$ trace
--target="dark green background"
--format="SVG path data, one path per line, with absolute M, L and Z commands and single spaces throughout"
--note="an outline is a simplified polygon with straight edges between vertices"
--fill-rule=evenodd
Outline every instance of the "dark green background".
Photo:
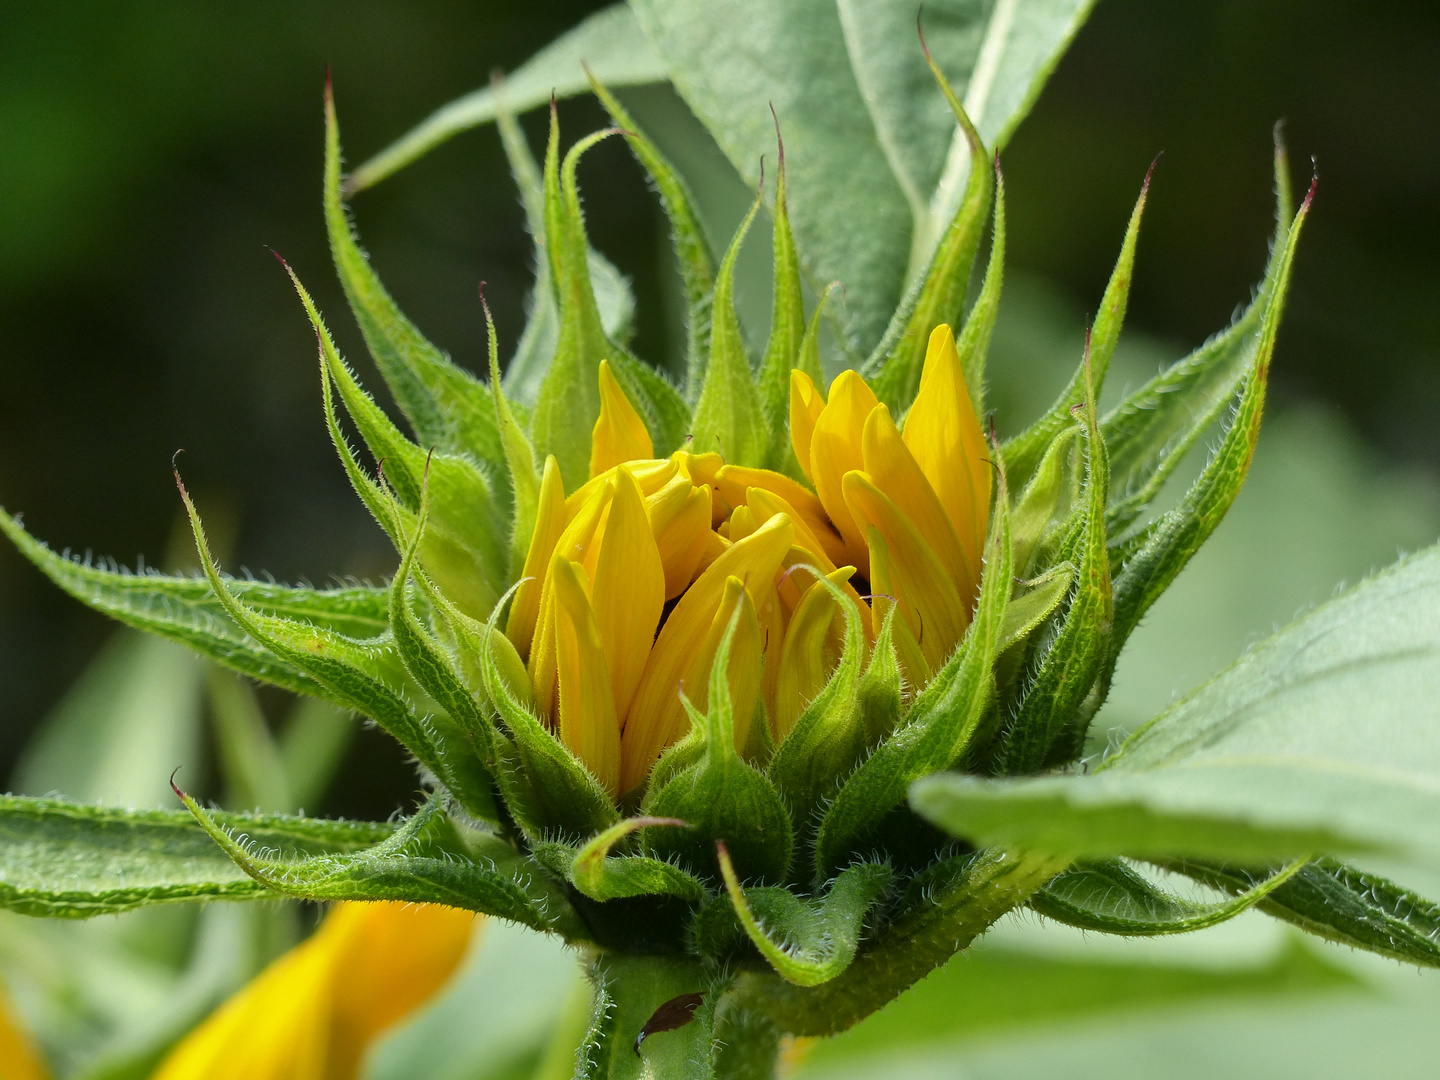
M 493 66 L 514 66 L 598 4 L 390 3 L 13 3 L 0 10 L 0 501 L 50 544 L 135 561 L 163 562 L 179 508 L 168 466 L 175 450 L 204 511 L 235 521 L 230 565 L 323 583 L 336 574 L 382 577 L 394 558 L 349 491 L 321 426 L 313 336 L 268 246 L 285 255 L 313 290 L 357 363 L 363 354 L 328 269 L 319 205 L 322 71 L 331 65 L 352 162 L 378 149 L 441 103 L 484 83 Z M 1164 151 L 1142 237 L 1130 320 L 1151 333 L 1191 345 L 1222 326 L 1259 276 L 1271 219 L 1270 129 L 1283 116 L 1300 181 L 1316 157 L 1322 186 L 1301 255 L 1274 373 L 1277 400 L 1320 399 L 1343 411 L 1381 452 L 1401 461 L 1440 465 L 1440 10 L 1433 2 L 1302 3 L 1297 0 L 1103 0 L 1003 160 L 1011 199 L 1011 265 L 1052 279 L 1085 307 L 1099 296 L 1140 179 L 1154 154 Z M 365 241 L 404 307 L 432 337 L 472 367 L 480 360 L 484 333 L 475 287 L 484 278 L 506 344 L 519 334 L 531 252 L 496 136 L 490 131 L 464 136 L 355 202 Z M 0 773 L 104 638 L 110 626 L 60 594 L 8 548 L 0 549 Z M 636 280 L 640 352 L 658 360 L 667 348 L 656 267 L 664 235 L 657 209 L 622 146 L 611 141 L 587 156 L 583 178 L 593 242 Z M 371 732 L 352 751 L 346 800 L 325 810 L 385 815 L 414 784 L 392 744 Z M 573 102 L 562 113 L 570 136 L 602 123 L 592 103 Z

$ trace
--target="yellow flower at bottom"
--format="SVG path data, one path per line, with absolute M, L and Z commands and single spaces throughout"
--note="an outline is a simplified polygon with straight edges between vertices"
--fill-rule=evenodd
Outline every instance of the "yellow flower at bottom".
M 151 1080 L 353 1080 L 367 1048 L 392 1025 L 425 1003 L 448 981 L 468 947 L 478 917 L 469 912 L 438 906 L 381 902 L 340 904 L 332 909 L 313 936 L 274 962 L 193 1031 L 164 1060 Z
M 49 1074 L 36 1050 L 22 1028 L 16 1023 L 7 997 L 0 987 L 0 1080 L 46 1080 Z

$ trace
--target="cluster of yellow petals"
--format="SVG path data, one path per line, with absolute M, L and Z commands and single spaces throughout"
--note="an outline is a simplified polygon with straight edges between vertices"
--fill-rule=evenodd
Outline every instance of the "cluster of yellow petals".
M 275 961 L 176 1045 L 151 1078 L 160 1080 L 355 1080 L 366 1050 L 384 1032 L 430 999 L 449 979 L 464 956 L 478 920 L 472 912 L 431 905 L 374 902 L 335 904 L 313 936 Z
M 515 689 L 615 798 L 641 787 L 660 754 L 690 729 L 680 694 L 704 710 L 712 661 L 721 638 L 739 611 L 729 668 L 736 748 L 747 755 L 763 740 L 783 741 L 838 659 L 843 623 L 831 592 L 816 580 L 821 573 L 863 607 L 869 600 L 868 636 L 873 640 L 894 604 L 901 610 L 893 631 L 903 671 L 913 685 L 923 684 L 941 666 L 963 636 L 975 601 L 991 493 L 989 455 L 949 326 L 940 326 L 931 337 L 917 397 L 900 428 L 860 376 L 848 370 L 833 381 L 827 398 L 802 371 L 792 371 L 790 425 L 795 456 L 811 487 L 779 472 L 726 464 L 719 453 L 682 451 L 657 460 L 647 428 L 606 363 L 599 369 L 601 412 L 592 434 L 591 479 L 567 497 L 553 457 L 545 463 L 534 533 L 504 632 L 526 666 L 530 686 Z M 858 575 L 870 584 L 865 598 L 849 582 Z

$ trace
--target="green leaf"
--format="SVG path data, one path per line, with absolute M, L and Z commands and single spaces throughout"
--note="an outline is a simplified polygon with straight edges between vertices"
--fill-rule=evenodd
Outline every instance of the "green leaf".
M 451 452 L 469 453 L 489 466 L 499 466 L 505 460 L 498 428 L 495 404 L 485 385 L 457 366 L 429 341 L 400 310 L 371 267 L 346 214 L 341 191 L 341 150 L 333 96 L 327 81 L 326 100 L 325 216 L 333 260 L 347 297 L 372 357 L 421 444 Z
M 793 857 L 794 839 L 790 818 L 780 795 L 770 780 L 736 753 L 728 673 L 730 648 L 743 608 L 739 604 L 717 648 L 710 672 L 707 713 L 701 716 L 681 694 L 693 725 L 704 733 L 697 761 L 672 776 L 646 806 L 647 815 L 690 822 L 695 827 L 685 831 L 649 828 L 642 833 L 643 850 L 664 860 L 674 859 L 689 870 L 716 881 L 720 876 L 715 854 L 715 841 L 725 841 L 746 878 L 773 883 L 783 882 Z
M 543 49 L 508 77 L 504 88 L 509 104 L 519 113 L 546 104 L 554 97 L 570 97 L 589 89 L 583 62 L 598 80 L 610 86 L 638 85 L 666 81 L 666 70 L 637 27 L 634 17 L 624 3 L 617 3 L 594 14 Z M 459 132 L 491 122 L 497 116 L 497 96 L 492 88 L 482 88 L 443 107 L 412 131 L 356 170 L 348 182 L 352 192 L 369 187 L 414 161 Z
M 644 895 L 672 896 L 695 903 L 705 897 L 706 889 L 698 879 L 673 864 L 644 856 L 611 853 L 615 846 L 641 829 L 667 827 L 690 828 L 689 823 L 677 819 L 639 816 L 626 818 L 594 837 L 574 853 L 567 868 L 567 878 L 585 896 L 600 902 Z
M 148 570 L 137 572 L 103 569 L 53 551 L 24 531 L 18 520 L 0 511 L 0 528 L 32 563 L 59 587 L 89 607 L 133 627 L 173 640 L 242 674 L 295 691 L 329 697 L 329 692 L 305 673 L 256 642 L 234 623 L 204 577 L 167 576 Z M 307 621 L 318 627 L 358 637 L 383 633 L 388 624 L 386 590 L 368 587 L 314 589 L 226 578 L 226 589 L 239 600 L 261 613 Z
M 1113 616 L 1109 557 L 1105 527 L 1109 472 L 1105 445 L 1098 427 L 1091 349 L 1082 368 L 1085 477 L 1072 542 L 1066 544 L 1076 565 L 1076 584 L 1057 635 L 1036 662 L 1039 669 L 1027 677 L 1020 702 L 998 749 L 998 766 L 1005 774 L 1025 774 L 1057 760 L 1071 760 L 1079 755 L 1086 729 L 1074 719 L 1106 664 Z
M 0 796 L 0 907 L 30 915 L 76 918 L 115 913 L 152 904 L 213 898 L 250 899 L 271 895 L 262 885 L 249 879 L 217 848 L 188 814 L 180 811 L 131 811 L 78 805 L 58 800 Z M 268 849 L 298 851 L 315 856 L 353 852 L 382 841 L 394 831 L 391 825 L 213 812 L 212 814 L 219 826 L 243 834 L 254 844 Z
M 728 463 L 757 468 L 766 462 L 771 443 L 766 408 L 756 384 L 734 304 L 733 285 L 736 259 L 761 203 L 759 194 L 736 233 L 720 266 L 715 289 L 709 359 L 693 420 L 693 447 L 698 453 L 719 452 Z
M 633 152 L 655 186 L 670 225 L 672 242 L 678 260 L 687 306 L 686 390 L 692 399 L 699 393 L 709 349 L 715 272 L 714 259 L 694 205 L 695 201 L 685 181 L 608 89 L 591 75 L 591 86 L 616 126 L 623 129 Z M 777 208 L 781 205 L 782 196 L 777 195 Z
M 923 82 L 923 60 L 913 34 L 915 8 L 859 2 L 837 6 L 830 0 L 808 0 L 780 5 L 761 0 L 722 0 L 699 6 L 656 0 L 637 0 L 632 4 L 645 35 L 666 61 L 677 89 L 748 183 L 758 183 L 758 161 L 769 145 L 768 105 L 772 103 L 787 133 L 789 210 L 801 259 L 815 280 L 847 283 L 846 337 L 853 355 L 865 355 L 876 345 L 908 279 L 928 264 L 935 239 L 955 214 L 968 172 L 963 164 L 932 200 L 934 162 L 943 157 L 953 132 L 939 94 Z M 957 54 L 939 56 L 951 80 L 968 81 L 966 106 L 987 145 L 1002 146 L 1090 6 L 1078 0 L 1038 4 L 1017 18 L 1015 2 L 986 7 L 956 0 L 926 5 L 926 23 L 937 17 L 950 28 L 936 39 Z M 913 66 L 897 77 L 902 35 L 907 38 Z M 982 32 L 984 44 L 976 51 L 972 41 Z M 917 218 L 916 200 L 929 209 Z
M 1093 774 L 992 782 L 952 776 L 932 777 L 912 788 L 911 803 L 920 814 L 965 839 L 1096 858 L 1119 855 L 1162 860 L 1188 858 L 1255 865 L 1309 854 L 1390 849 L 1435 864 L 1440 858 L 1440 762 L 1435 688 L 1440 678 L 1440 549 L 1433 548 L 1398 564 L 1282 631 L 1130 737 L 1118 753 Z
M 1011 585 L 1011 544 L 1006 483 L 1002 470 L 997 479 L 997 491 L 979 596 L 973 622 L 952 658 L 921 692 L 900 725 L 846 781 L 820 823 L 816 846 L 816 871 L 822 878 L 838 871 L 872 838 L 886 817 L 904 802 L 906 789 L 915 779 L 953 766 L 964 753 L 994 694 L 993 667 Z
M 1286 296 L 1295 249 L 1315 193 L 1313 184 L 1290 227 L 1265 304 L 1255 351 L 1238 405 L 1230 420 L 1223 439 L 1203 471 L 1178 506 L 1149 525 L 1138 538 L 1114 583 L 1115 628 L 1111 644 L 1111 665 L 1140 619 L 1215 529 L 1235 499 L 1247 473 L 1257 442 L 1270 364 Z
M 1381 877 L 1330 859 L 1320 859 L 1307 864 L 1262 899 L 1260 909 L 1328 940 L 1388 956 L 1398 961 L 1440 968 L 1440 906 Z M 1172 867 L 1216 888 L 1245 895 L 1264 879 L 1258 872 L 1238 867 L 1181 862 Z
M 786 889 L 773 887 L 743 889 L 723 844 L 719 845 L 719 863 L 733 911 L 745 933 L 780 976 L 799 986 L 817 986 L 837 977 L 853 962 L 866 916 L 884 894 L 894 876 L 889 866 L 881 863 L 860 863 L 842 871 L 826 894 L 816 902 L 807 902 Z
M 1045 414 L 1022 433 L 1004 444 L 1002 450 L 1007 468 L 1019 483 L 1028 483 L 1053 441 L 1074 424 L 1073 410 L 1087 398 L 1087 379 L 1092 387 L 1090 398 L 1095 399 L 1102 387 L 1117 345 L 1127 306 L 1138 236 L 1154 165 L 1152 164 L 1130 217 L 1119 257 L 1109 280 L 1093 325 L 1087 336 L 1086 359 L 1059 398 Z
M 207 835 L 244 873 L 271 891 L 309 900 L 395 900 L 417 903 L 436 903 L 494 915 L 542 930 L 574 931 L 573 917 L 558 896 L 541 891 L 533 882 L 538 876 L 532 863 L 495 838 L 473 853 L 451 851 L 445 833 L 450 828 L 433 799 L 381 841 L 360 851 L 293 858 L 273 856 L 248 836 L 241 836 L 184 794 L 185 805 Z
M 1276 873 L 1261 877 L 1231 900 L 1214 903 L 1196 903 L 1166 892 L 1118 860 L 1077 864 L 1050 881 L 1031 898 L 1029 905 L 1041 914 L 1071 926 L 1107 933 L 1136 936 L 1152 936 L 1190 932 L 1217 925 L 1247 910 L 1293 878 L 1305 864 L 1300 860 Z

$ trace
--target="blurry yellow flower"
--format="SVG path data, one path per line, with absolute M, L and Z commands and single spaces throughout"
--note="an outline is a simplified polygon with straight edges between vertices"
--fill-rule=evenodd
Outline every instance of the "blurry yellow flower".
M 39 1054 L 24 1031 L 16 1022 L 8 998 L 0 987 L 0 1080 L 47 1080 L 49 1074 Z
M 277 960 L 194 1030 L 164 1060 L 151 1080 L 353 1080 L 367 1048 L 388 1028 L 426 1002 L 448 981 L 468 947 L 478 915 L 440 906 L 379 902 L 336 904 L 313 936 Z
M 900 428 L 858 373 L 845 371 L 830 386 L 828 400 L 802 371 L 792 372 L 790 420 L 794 451 L 814 489 L 777 472 L 725 463 L 719 454 L 681 452 L 656 460 L 648 431 L 607 364 L 599 369 L 601 413 L 592 433 L 591 479 L 567 497 L 554 458 L 545 463 L 537 516 L 520 586 L 511 605 L 505 632 L 525 664 L 530 685 L 516 689 L 614 798 L 640 789 L 660 754 L 690 728 L 680 694 L 704 710 L 714 649 L 738 610 L 729 671 L 737 751 L 749 752 L 761 713 L 775 742 L 785 738 L 840 658 L 843 622 L 834 594 L 816 579 L 821 574 L 859 608 L 865 603 L 851 578 L 869 586 L 868 641 L 878 633 L 892 605 L 900 608 L 894 632 L 902 668 L 911 686 L 923 684 L 949 658 L 968 626 L 976 597 L 991 494 L 991 464 L 949 326 L 932 333 L 916 400 Z

